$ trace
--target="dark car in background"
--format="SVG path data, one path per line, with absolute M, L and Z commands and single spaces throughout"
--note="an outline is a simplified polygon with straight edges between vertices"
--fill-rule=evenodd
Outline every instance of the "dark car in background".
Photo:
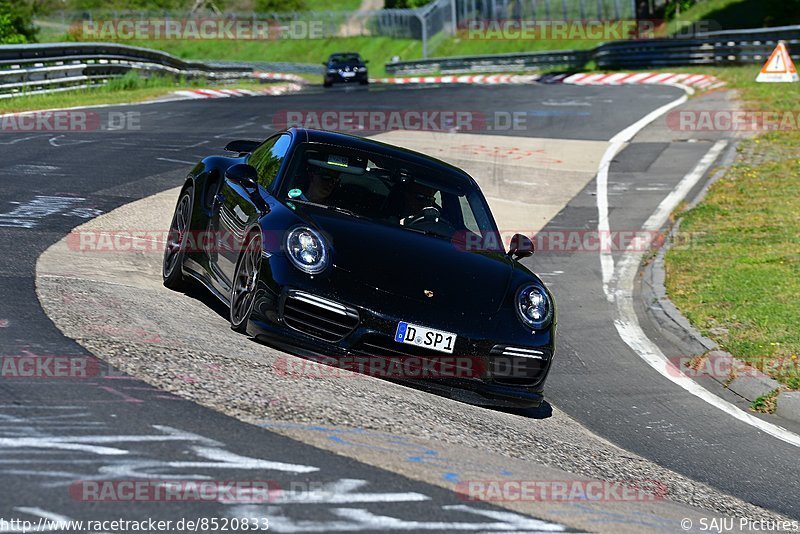
M 331 54 L 326 62 L 322 63 L 325 67 L 323 86 L 330 87 L 336 83 L 351 83 L 368 84 L 368 72 L 366 64 L 369 60 L 363 60 L 359 54 L 354 52 L 339 53 Z
M 532 241 L 517 233 L 506 251 L 486 200 L 475 181 L 464 171 L 425 155 L 367 139 L 319 130 L 289 129 L 263 141 L 234 141 L 225 148 L 238 155 L 231 157 L 208 156 L 192 169 L 180 194 L 170 231 L 163 264 L 164 285 L 177 290 L 190 278 L 201 282 L 229 308 L 231 328 L 294 354 L 357 371 L 406 382 L 468 402 L 506 406 L 539 406 L 555 349 L 556 312 L 554 299 L 542 281 L 518 260 L 533 253 Z

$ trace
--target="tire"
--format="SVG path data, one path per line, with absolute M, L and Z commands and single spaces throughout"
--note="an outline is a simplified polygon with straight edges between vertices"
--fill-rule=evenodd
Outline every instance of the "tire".
M 237 261 L 230 297 L 230 312 L 229 317 L 232 329 L 240 333 L 245 333 L 248 320 L 253 308 L 259 273 L 262 254 L 262 245 L 259 233 L 250 233 L 247 238 L 245 246 Z
M 328 88 L 332 87 L 332 83 L 326 82 L 324 82 L 323 85 L 324 88 Z
M 369 84 L 369 80 L 367 79 L 365 79 L 358 82 L 362 85 L 367 85 Z
M 169 231 L 162 264 L 162 276 L 164 286 L 175 291 L 186 289 L 188 283 L 182 272 L 186 251 L 186 245 L 191 226 L 193 195 L 193 187 L 189 185 L 181 194 L 177 203 Z

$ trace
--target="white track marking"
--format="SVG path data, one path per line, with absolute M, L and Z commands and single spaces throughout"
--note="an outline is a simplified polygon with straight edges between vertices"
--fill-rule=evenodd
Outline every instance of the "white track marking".
M 246 457 L 215 447 L 203 447 L 193 446 L 192 448 L 197 455 L 212 461 L 171 461 L 166 463 L 171 467 L 180 468 L 213 468 L 236 469 L 259 469 L 298 473 L 306 473 L 320 471 L 317 467 L 298 464 L 291 464 Z
M 684 95 L 672 102 L 655 110 L 627 128 L 618 133 L 609 141 L 609 145 L 601 160 L 597 176 L 596 194 L 598 213 L 598 236 L 610 236 L 608 197 L 608 179 L 611 163 L 627 142 L 635 136 L 641 130 L 664 114 L 688 100 L 688 95 Z M 600 256 L 601 262 L 603 290 L 609 302 L 613 302 L 613 296 L 610 291 L 609 286 L 614 273 L 614 262 L 613 257 L 608 247 L 603 247 Z
M 158 157 L 156 159 L 158 160 L 167 162 L 184 164 L 193 165 L 197 163 L 193 162 L 182 160 L 168 158 Z
M 800 436 L 781 427 L 758 418 L 744 411 L 707 390 L 685 374 L 668 359 L 654 342 L 648 338 L 640 326 L 633 304 L 633 296 L 635 279 L 643 254 L 638 242 L 634 241 L 629 246 L 619 264 L 616 276 L 616 286 L 613 297 L 617 310 L 617 318 L 614 323 L 621 339 L 649 365 L 664 377 L 702 400 L 739 420 L 789 444 L 800 447 Z M 685 176 L 668 196 L 663 199 L 656 210 L 643 225 L 643 232 L 659 230 L 666 222 L 670 214 L 707 172 L 728 144 L 728 141 L 717 141 L 692 171 Z

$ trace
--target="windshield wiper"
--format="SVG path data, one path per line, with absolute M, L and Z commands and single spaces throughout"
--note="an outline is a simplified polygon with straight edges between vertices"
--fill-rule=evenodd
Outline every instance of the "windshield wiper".
M 298 199 L 289 199 L 289 201 L 317 207 L 335 211 L 357 218 L 364 218 L 363 216 L 356 213 L 350 210 L 343 208 L 337 206 L 331 205 L 322 204 L 310 201 Z
M 429 230 L 425 230 L 411 227 L 403 225 L 399 225 L 399 227 L 413 232 L 418 233 L 429 236 L 436 237 L 440 239 L 450 240 L 450 238 L 446 236 L 436 232 Z

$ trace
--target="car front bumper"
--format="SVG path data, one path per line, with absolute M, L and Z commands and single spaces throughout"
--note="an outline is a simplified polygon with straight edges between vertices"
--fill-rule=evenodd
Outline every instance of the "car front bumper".
M 365 307 L 348 304 L 338 300 L 290 288 L 283 288 L 276 293 L 262 287 L 257 293 L 247 332 L 258 340 L 296 355 L 330 365 L 404 383 L 470 403 L 511 407 L 538 406 L 543 399 L 543 390 L 554 352 L 553 332 L 539 338 L 549 340 L 540 346 L 531 345 L 505 344 L 500 340 L 481 339 L 458 334 L 453 353 L 449 354 L 393 341 L 398 321 L 411 319 L 391 316 Z
M 326 84 L 343 83 L 354 83 L 352 82 L 363 83 L 368 80 L 368 76 L 367 72 L 357 72 L 354 76 L 346 77 L 339 73 L 325 73 L 324 79 Z

